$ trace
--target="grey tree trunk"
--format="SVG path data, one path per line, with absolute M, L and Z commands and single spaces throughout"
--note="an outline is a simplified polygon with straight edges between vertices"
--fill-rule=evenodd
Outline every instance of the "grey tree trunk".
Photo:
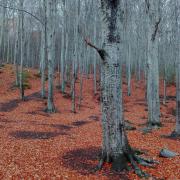
M 175 132 L 173 134 L 177 136 L 180 136 L 180 62 L 178 62 L 177 64 L 177 68 L 176 83 L 176 125 Z M 180 61 L 179 59 L 178 61 Z
M 64 2 L 63 6 L 64 4 L 63 17 L 63 25 L 62 29 L 61 44 L 61 71 L 60 75 L 61 83 L 61 91 L 63 95 L 65 92 L 65 71 L 64 73 L 65 69 L 65 51 L 66 45 L 65 47 L 66 27 L 65 25 L 66 21 L 66 11 L 65 13 L 66 9 L 66 5 L 67 7 L 66 3 L 67 4 L 65 0 Z
M 94 45 L 86 38 L 86 43 L 90 46 L 96 49 L 99 54 L 101 58 L 101 85 L 102 125 L 103 138 L 102 149 L 102 156 L 97 169 L 102 168 L 104 162 L 112 162 L 112 168 L 116 170 L 122 170 L 127 168 L 127 161 L 131 162 L 136 174 L 140 176 L 147 176 L 147 174 L 141 171 L 141 170 L 137 165 L 136 161 L 141 164 L 148 163 L 148 161 L 138 157 L 137 156 L 130 146 L 125 132 L 125 126 L 123 114 L 122 95 L 122 72 L 121 74 L 122 61 L 123 45 L 121 39 L 122 34 L 123 30 L 124 13 L 123 4 L 124 1 L 118 0 L 111 1 L 107 0 L 101 0 L 101 7 L 103 20 L 104 40 L 103 48 L 101 50 Z
M 2 8 L 3 10 L 2 16 L 3 14 L 2 21 L 1 31 L 0 38 L 0 57 L 3 58 L 4 57 L 4 53 L 5 39 L 5 32 L 6 18 L 6 8 Z M 3 0 L 2 2 L 6 7 L 7 3 L 7 0 Z
M 53 92 L 54 70 L 55 56 L 55 44 L 54 40 L 55 32 L 55 25 L 54 21 L 55 15 L 55 5 L 56 1 L 52 0 L 47 0 L 47 45 L 48 63 L 48 95 L 47 112 L 53 113 L 54 111 L 55 113 L 55 108 L 54 104 L 53 95 L 54 95 Z
M 122 23 L 118 20 L 123 18 L 121 13 L 121 5 L 122 5 L 120 0 L 113 1 L 103 0 L 101 3 L 101 7 L 103 14 L 105 18 L 103 22 L 104 36 L 104 42 L 103 49 L 98 51 L 101 57 L 102 62 L 101 65 L 101 72 L 102 106 L 102 116 L 103 138 L 103 142 L 102 153 L 105 158 L 107 162 L 113 161 L 113 167 L 123 169 L 125 166 L 125 164 L 121 164 L 124 158 L 126 159 L 125 154 L 128 153 L 129 149 L 128 141 L 125 132 L 124 127 L 123 110 L 122 99 L 122 95 L 121 68 L 120 63 L 122 55 L 119 50 L 122 45 L 121 42 L 120 33 L 122 29 Z
M 148 30 L 148 51 L 147 70 L 147 80 L 147 90 L 148 110 L 148 126 L 152 127 L 159 126 L 160 124 L 160 111 L 159 92 L 159 81 L 158 52 L 158 33 L 159 25 L 161 21 L 161 19 L 158 12 L 159 8 L 159 0 L 153 0 L 149 1 L 147 0 L 146 3 L 147 8 Z
M 25 42 L 24 38 L 25 40 L 24 35 L 25 35 L 24 30 L 24 13 L 22 12 L 20 12 L 20 83 L 19 81 L 20 85 L 19 83 L 20 87 L 20 96 L 23 101 L 24 99 L 24 88 L 23 77 L 24 79 L 23 75 L 23 71 L 24 55 L 24 47 L 25 43 L 23 42 Z M 20 9 L 23 9 L 24 5 L 24 0 L 20 0 Z
M 104 162 L 112 162 L 112 168 L 116 170 L 122 170 L 127 168 L 127 162 L 130 161 L 136 173 L 140 176 L 146 176 L 146 174 L 140 170 L 135 161 L 142 163 L 144 160 L 141 161 L 135 154 L 129 145 L 127 137 L 125 131 L 125 127 L 123 114 L 122 95 L 122 82 L 121 65 L 122 57 L 123 45 L 121 41 L 121 37 L 123 30 L 123 22 L 124 18 L 123 13 L 124 11 L 121 0 L 116 0 L 112 1 L 106 0 L 101 0 L 101 8 L 103 15 L 104 42 L 103 49 L 100 49 L 93 45 L 90 41 L 86 39 L 86 43 L 90 46 L 96 49 L 99 54 L 101 58 L 101 86 L 102 124 L 103 137 L 102 150 L 102 157 L 99 163 L 98 168 L 102 168 Z
M 179 29 L 180 27 L 178 23 L 178 16 L 179 8 L 178 10 L 179 5 L 179 1 L 177 0 L 176 1 L 176 8 L 175 13 L 176 17 L 176 21 L 175 26 L 176 24 L 176 38 L 175 42 L 176 46 L 176 54 L 175 52 L 176 56 L 176 126 L 175 131 L 171 134 L 175 136 L 180 136 L 180 49 L 179 42 L 180 44 L 180 39 L 178 38 L 180 34 L 180 29 Z
M 42 47 L 41 52 L 41 97 L 44 98 L 46 97 L 45 92 L 45 70 L 47 55 L 47 17 L 46 15 L 47 11 L 46 13 L 47 9 L 47 4 L 46 0 L 43 0 L 43 12 L 44 22 L 44 26 L 42 26 L 42 32 L 41 30 L 42 35 L 41 39 L 42 38 L 41 42 L 42 40 L 41 49 Z

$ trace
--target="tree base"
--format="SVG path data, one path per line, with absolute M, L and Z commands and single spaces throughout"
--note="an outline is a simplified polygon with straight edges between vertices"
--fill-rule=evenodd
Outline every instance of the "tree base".
M 44 95 L 43 97 L 41 94 L 41 98 L 45 100 L 46 98 L 47 100 L 47 96 Z
M 180 134 L 179 134 L 175 131 L 173 131 L 171 135 L 170 134 L 169 138 L 178 139 L 180 138 Z
M 56 113 L 57 112 L 53 104 L 53 107 L 49 108 L 47 107 L 45 110 L 46 113 Z
M 158 129 L 158 128 L 162 127 L 162 123 L 158 122 L 148 122 L 147 126 L 148 124 L 148 128 L 154 129 Z
M 153 129 L 158 129 L 163 126 L 162 125 L 161 123 L 149 122 L 147 124 L 147 127 L 143 128 L 142 130 L 144 134 L 151 133 Z
M 131 167 L 127 164 L 130 163 L 136 174 L 140 177 L 150 177 L 150 175 L 143 171 L 138 167 L 138 164 L 149 167 L 154 167 L 154 164 L 158 164 L 158 162 L 153 160 L 145 159 L 137 155 L 135 151 L 131 150 L 128 152 L 124 152 L 124 153 L 119 155 L 118 157 L 108 156 L 104 153 L 102 153 L 100 158 L 99 163 L 96 168 L 95 170 L 97 171 L 102 169 L 105 162 L 112 163 L 112 170 L 116 171 L 131 170 Z

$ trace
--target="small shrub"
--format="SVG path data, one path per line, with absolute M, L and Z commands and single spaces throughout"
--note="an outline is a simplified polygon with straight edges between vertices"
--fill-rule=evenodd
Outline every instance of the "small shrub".
M 22 74 L 23 88 L 26 89 L 31 89 L 31 84 L 30 86 L 29 80 L 31 77 L 31 75 L 29 71 L 25 70 L 24 70 Z M 17 84 L 15 83 L 14 82 L 12 88 L 19 88 L 19 85 L 15 85 Z M 19 80 L 20 78 L 20 72 L 19 74 Z

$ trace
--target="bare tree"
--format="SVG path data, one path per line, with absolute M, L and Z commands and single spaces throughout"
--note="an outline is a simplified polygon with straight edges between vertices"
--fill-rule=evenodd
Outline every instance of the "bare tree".
M 149 161 L 139 158 L 132 149 L 129 145 L 125 130 L 125 126 L 123 114 L 122 93 L 121 61 L 122 55 L 123 45 L 121 41 L 124 17 L 123 12 L 123 1 L 119 0 L 110 1 L 106 0 L 101 0 L 101 9 L 103 18 L 104 40 L 104 44 L 102 49 L 98 48 L 94 45 L 87 39 L 85 40 L 88 45 L 96 49 L 99 54 L 101 58 L 101 85 L 102 95 L 101 99 L 102 103 L 102 119 L 103 139 L 102 152 L 101 159 L 98 166 L 98 169 L 102 167 L 104 162 L 112 162 L 112 168 L 116 170 L 122 170 L 127 168 L 127 162 L 130 161 L 134 168 L 136 173 L 141 176 L 146 176 L 147 174 L 141 171 L 139 167 L 137 166 L 136 161 L 142 164 L 146 163 L 148 165 Z

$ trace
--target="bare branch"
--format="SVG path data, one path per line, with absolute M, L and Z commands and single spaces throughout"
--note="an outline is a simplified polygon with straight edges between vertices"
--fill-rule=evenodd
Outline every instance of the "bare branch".
M 18 11 L 23 12 L 31 16 L 41 23 L 43 26 L 44 24 L 38 17 L 27 11 L 23 9 L 16 8 L 8 6 L 7 6 L 0 4 L 0 8 L 1 7 L 14 10 Z
M 96 49 L 101 58 L 104 64 L 105 63 L 107 62 L 106 58 L 108 57 L 108 53 L 103 49 L 101 49 L 92 44 L 88 38 L 85 38 L 85 40 L 86 44 L 95 49 L 95 51 Z

